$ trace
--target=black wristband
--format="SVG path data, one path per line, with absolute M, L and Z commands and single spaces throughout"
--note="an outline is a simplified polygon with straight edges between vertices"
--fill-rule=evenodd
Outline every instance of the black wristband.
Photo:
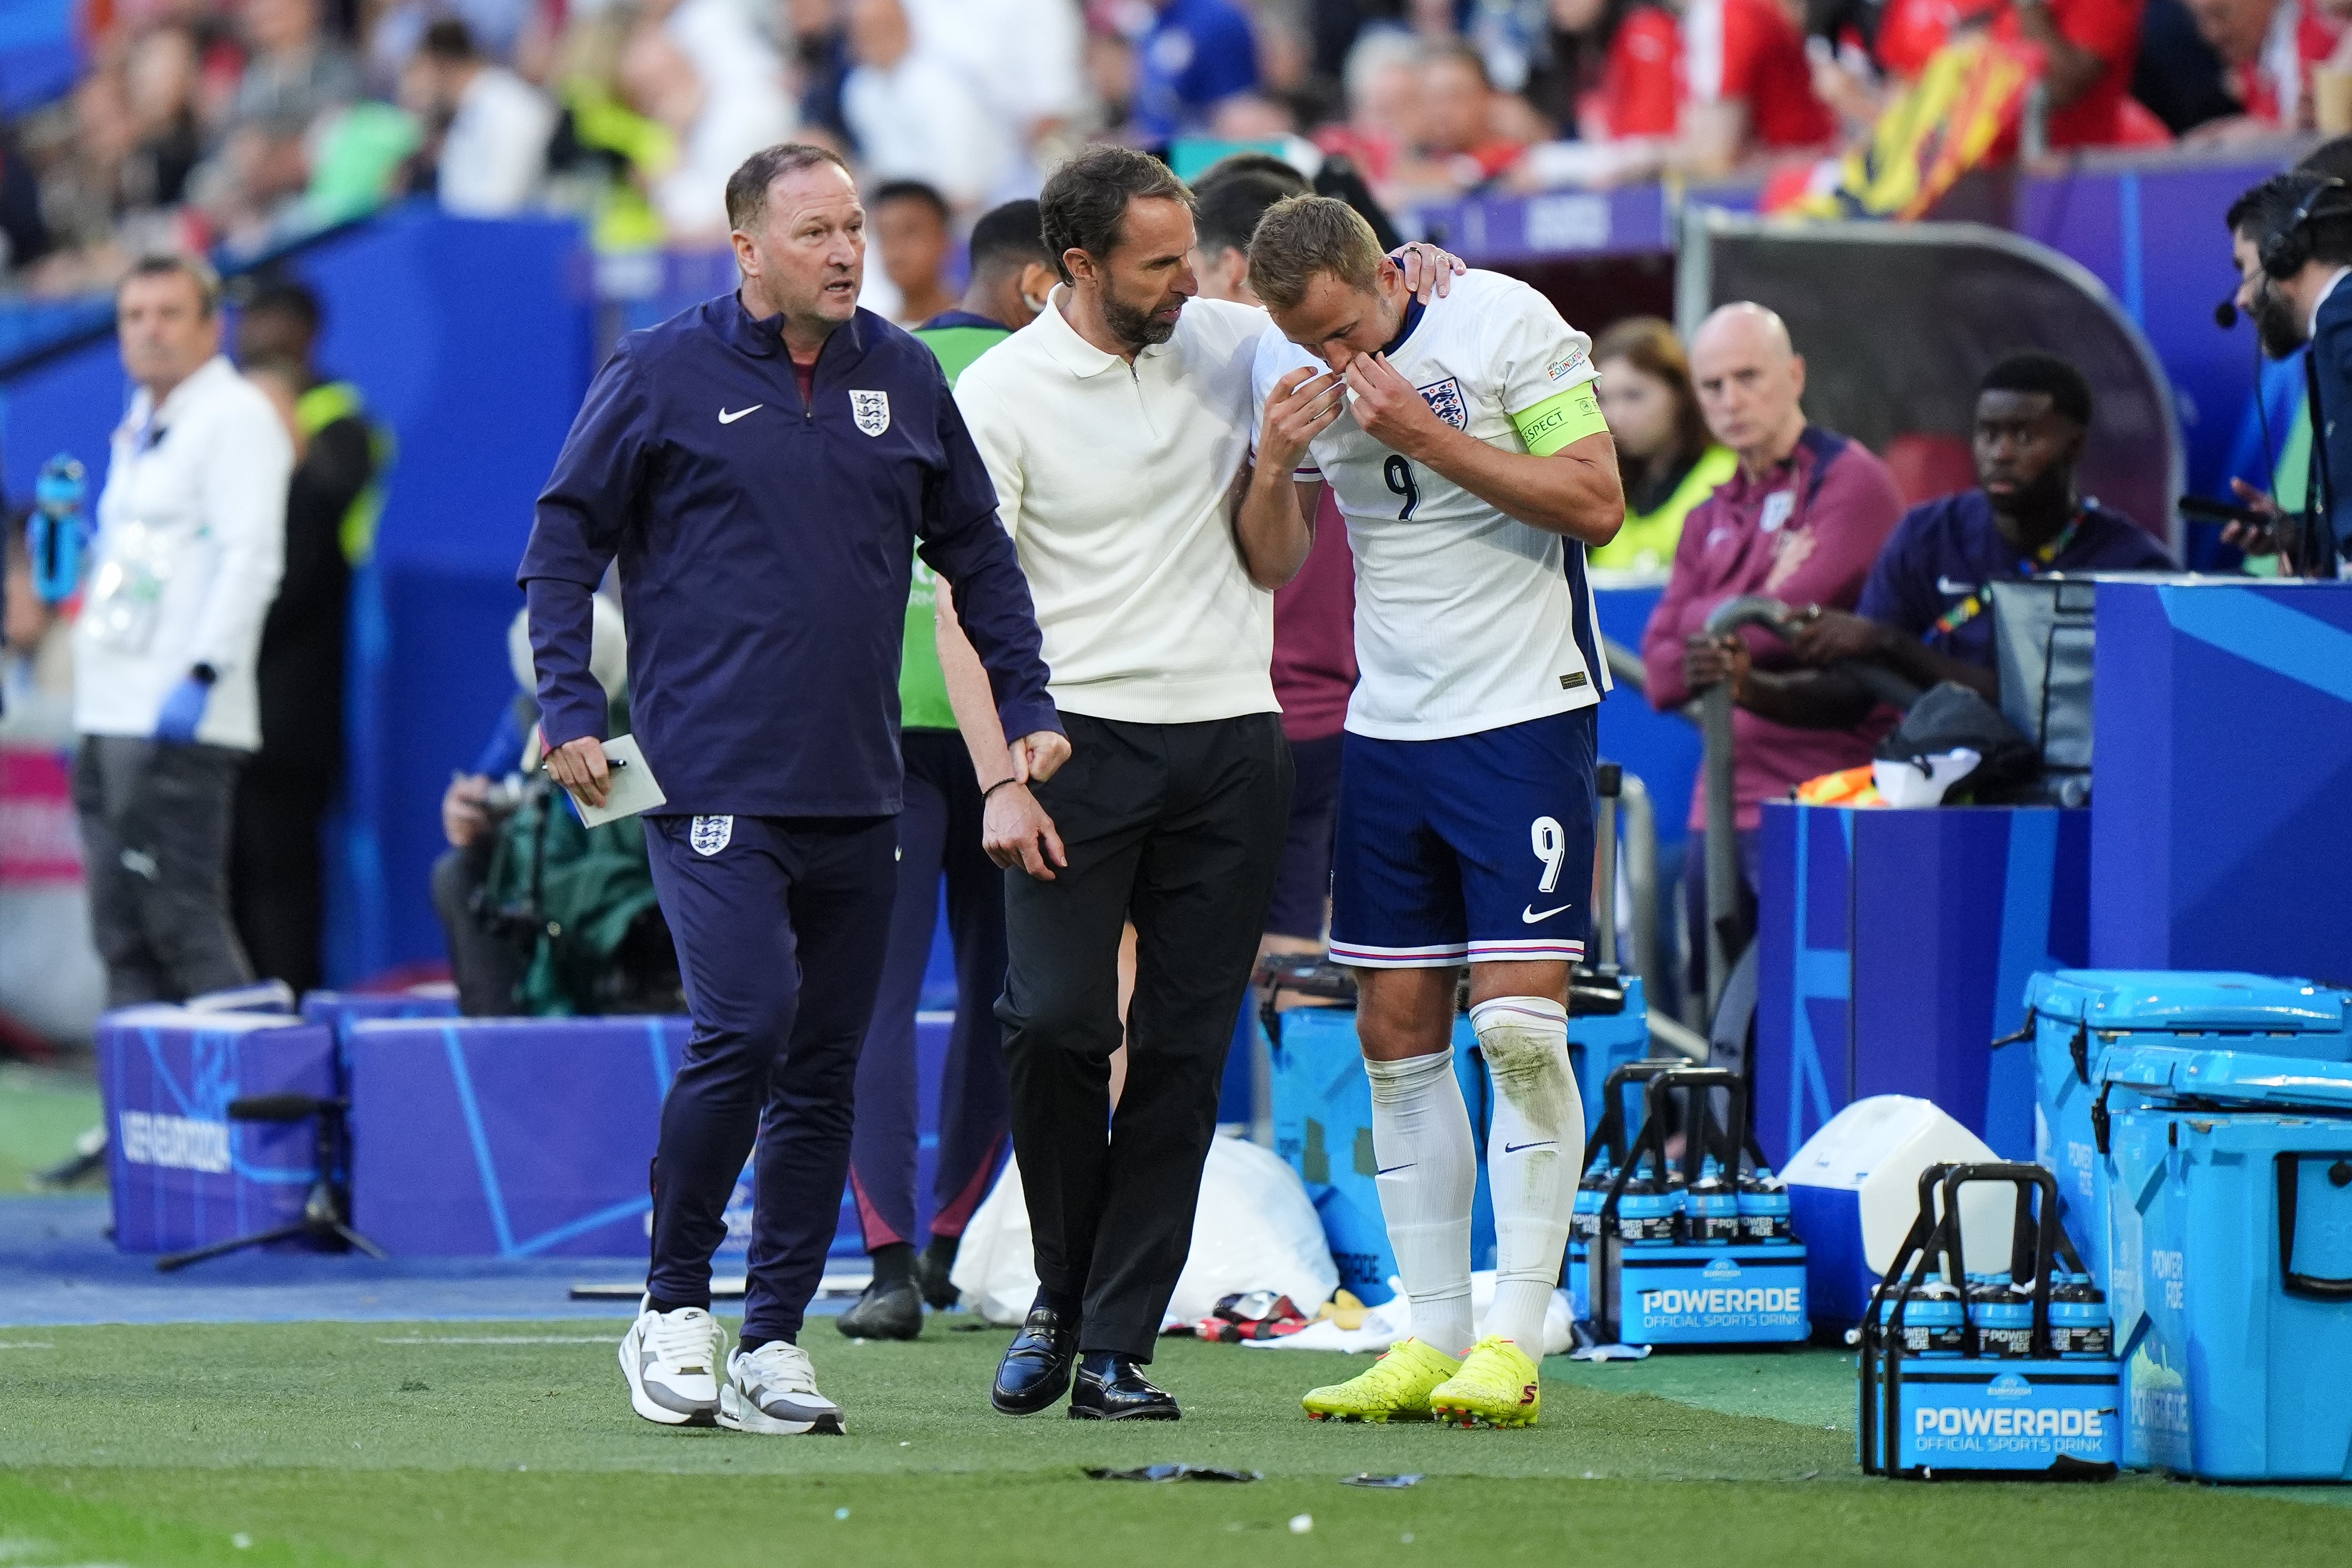
M 982 797 L 983 805 L 996 791 L 1008 785 L 1024 782 L 1014 777 L 1008 776 L 983 789 Z

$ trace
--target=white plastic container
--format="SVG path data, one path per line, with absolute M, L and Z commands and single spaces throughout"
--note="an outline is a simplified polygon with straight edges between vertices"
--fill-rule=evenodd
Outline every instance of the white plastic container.
M 1791 1158 L 1781 1173 L 1790 1194 L 1792 1230 L 1808 1247 L 1807 1288 L 1810 1315 L 1816 1331 L 1843 1331 L 1862 1321 L 1872 1288 L 1893 1261 L 1919 1208 L 1918 1177 L 1932 1163 L 1995 1162 L 1999 1157 L 1975 1134 L 1926 1099 L 1883 1094 L 1852 1103 L 1824 1125 Z M 1979 1268 L 1997 1267 L 2009 1258 L 2013 1196 L 1981 1184 L 1962 1194 L 1963 1245 L 1967 1257 Z

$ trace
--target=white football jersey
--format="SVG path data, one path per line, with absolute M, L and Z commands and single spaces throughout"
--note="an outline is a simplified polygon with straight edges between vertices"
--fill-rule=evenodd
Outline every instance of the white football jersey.
M 1345 725 L 1349 731 L 1380 739 L 1432 740 L 1496 729 L 1595 704 L 1608 686 L 1580 542 L 1515 520 L 1445 478 L 1376 443 L 1345 412 L 1315 441 L 1297 478 L 1329 484 L 1349 526 L 1357 579 L 1355 631 L 1360 675 Z M 1450 294 L 1412 310 L 1387 358 L 1445 421 L 1499 448 L 1547 455 L 1603 426 L 1598 409 L 1588 337 L 1570 327 L 1544 296 L 1518 279 L 1475 268 L 1454 280 Z M 1295 368 L 1327 368 L 1270 325 L 1260 341 L 1253 371 L 1256 430 L 1274 384 Z

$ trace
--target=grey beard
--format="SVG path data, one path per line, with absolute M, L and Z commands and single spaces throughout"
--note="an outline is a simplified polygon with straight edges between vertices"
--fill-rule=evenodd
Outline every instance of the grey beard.
M 1135 309 L 1106 294 L 1103 303 L 1105 323 L 1120 342 L 1135 349 L 1166 342 L 1172 335 L 1176 323 L 1157 321 L 1150 312 Z

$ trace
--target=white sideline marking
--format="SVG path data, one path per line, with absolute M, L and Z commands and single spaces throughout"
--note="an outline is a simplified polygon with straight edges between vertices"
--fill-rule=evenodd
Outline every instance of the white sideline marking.
M 55 1346 L 49 1342 L 0 1342 L 0 1350 L 36 1349 L 49 1349 Z M 4 1559 L 9 1543 L 0 1542 L 0 1559 Z
M 407 1336 L 404 1337 L 378 1337 L 374 1342 L 385 1345 L 532 1345 L 577 1344 L 608 1345 L 614 1342 L 610 1337 L 551 1336 Z

